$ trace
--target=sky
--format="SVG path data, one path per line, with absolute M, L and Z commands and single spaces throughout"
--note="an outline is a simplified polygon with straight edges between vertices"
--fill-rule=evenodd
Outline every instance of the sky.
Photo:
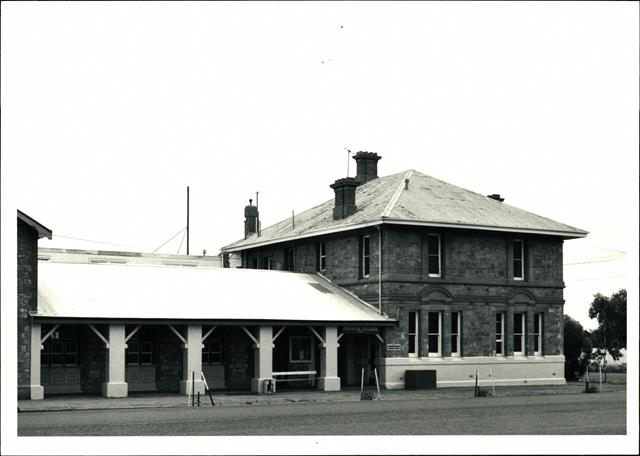
M 586 314 L 594 293 L 609 294 L 628 287 L 637 313 L 638 215 L 638 3 L 397 2 L 208 3 L 134 2 L 2 2 L 2 257 L 15 258 L 15 210 L 20 209 L 54 231 L 53 240 L 40 240 L 41 247 L 185 253 L 186 187 L 190 186 L 190 254 L 217 254 L 221 247 L 243 237 L 243 208 L 258 191 L 263 227 L 332 198 L 331 182 L 347 175 L 347 150 L 378 152 L 380 176 L 412 169 L 482 194 L 500 193 L 509 204 L 588 231 L 589 237 L 564 243 L 565 312 L 590 329 L 596 325 Z
M 586 239 L 565 242 L 565 312 L 590 329 L 596 324 L 586 314 L 594 292 L 608 295 L 628 285 L 628 262 L 638 240 L 628 215 L 637 213 L 638 149 L 638 58 L 636 5 L 460 3 L 195 3 L 110 4 L 106 3 L 3 4 L 2 39 L 2 158 L 3 194 L 11 197 L 11 203 L 53 230 L 53 241 L 42 240 L 39 246 L 172 253 L 186 253 L 186 186 L 190 187 L 190 254 L 217 254 L 221 247 L 243 237 L 243 207 L 258 193 L 263 227 L 332 198 L 331 182 L 347 175 L 347 150 L 380 153 L 379 175 L 413 169 L 482 194 L 500 193 L 509 204 L 591 232 Z

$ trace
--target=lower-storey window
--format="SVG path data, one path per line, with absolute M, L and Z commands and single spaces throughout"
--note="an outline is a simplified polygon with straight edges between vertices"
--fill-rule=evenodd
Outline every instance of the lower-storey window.
M 495 323 L 496 329 L 495 351 L 496 355 L 502 356 L 505 355 L 504 348 L 504 313 L 498 312 L 496 315 L 496 319 Z
M 408 313 L 408 357 L 418 357 L 418 339 L 419 317 L 419 313 L 414 311 Z
M 525 320 L 526 314 L 519 312 L 514 313 L 513 332 L 513 347 L 514 355 L 524 355 L 525 351 Z
M 460 344 L 461 312 L 451 312 L 451 356 L 460 356 Z
M 134 336 L 127 344 L 126 355 L 127 365 L 151 365 L 153 358 L 153 344 L 151 340 L 147 340 Z
M 308 363 L 312 362 L 312 341 L 311 337 L 305 336 L 293 336 L 289 338 L 290 358 L 290 363 Z
M 440 356 L 441 352 L 441 312 L 428 312 L 427 330 L 428 332 L 428 356 Z
M 213 333 L 205 340 L 203 349 L 202 350 L 202 365 L 221 364 L 223 361 L 223 347 L 222 338 L 221 334 L 217 333 Z
M 53 335 L 46 340 L 41 351 L 41 366 L 76 366 L 78 362 L 78 352 L 77 333 L 74 331 L 55 331 Z
M 538 356 L 542 354 L 542 345 L 543 323 L 543 313 L 534 313 L 534 322 L 533 341 L 534 345 L 533 352 L 534 350 L 534 355 Z

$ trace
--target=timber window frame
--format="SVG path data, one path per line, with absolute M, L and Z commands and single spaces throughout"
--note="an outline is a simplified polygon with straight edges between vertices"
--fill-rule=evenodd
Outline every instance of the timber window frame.
M 496 327 L 495 344 L 495 352 L 496 356 L 505 356 L 505 348 L 504 344 L 505 340 L 504 336 L 505 332 L 505 312 L 497 312 L 495 322 Z
M 513 239 L 513 280 L 520 281 L 525 281 L 525 269 L 526 265 L 525 260 L 525 244 L 524 240 L 520 239 Z
M 320 242 L 317 244 L 318 266 L 318 271 L 321 272 L 325 272 L 326 270 L 326 243 L 324 242 Z
M 543 348 L 542 344 L 543 340 L 543 326 L 544 320 L 543 313 L 534 313 L 533 338 L 533 352 L 534 356 L 541 356 L 543 352 Z
M 408 329 L 407 333 L 408 341 L 408 356 L 411 358 L 417 358 L 419 354 L 419 321 L 419 312 L 415 311 L 408 311 Z
M 371 259 L 370 255 L 371 251 L 370 248 L 371 244 L 369 235 L 362 235 L 360 243 L 361 241 L 360 252 L 361 250 L 360 262 L 361 278 L 370 278 L 370 265 Z
M 451 351 L 450 356 L 455 357 L 461 357 L 461 344 L 460 346 L 461 338 L 461 322 L 462 312 L 456 311 L 451 312 Z
M 51 337 L 45 341 L 41 350 L 40 357 L 41 366 L 52 367 L 78 366 L 78 342 L 77 337 L 65 337 L 64 335 L 65 331 L 60 331 L 57 333 L 62 333 L 62 337 L 55 339 Z
M 442 248 L 441 246 L 442 242 L 441 235 L 437 233 L 427 233 L 427 270 L 428 276 L 437 278 L 442 277 L 442 254 L 441 256 Z
M 513 356 L 524 356 L 526 352 L 526 312 L 514 312 L 513 317 Z
M 223 354 L 223 348 L 224 348 L 222 335 L 219 333 L 213 333 L 203 342 L 202 355 L 202 365 L 218 365 L 223 364 L 224 359 Z
M 131 340 L 127 342 L 126 355 L 126 365 L 132 366 L 139 365 L 153 365 L 153 341 L 148 339 L 142 339 L 136 335 Z
M 427 353 L 429 357 L 441 357 L 442 349 L 442 312 L 427 312 L 427 342 L 428 344 Z
M 289 336 L 289 363 L 313 363 L 313 351 L 314 349 L 311 336 Z

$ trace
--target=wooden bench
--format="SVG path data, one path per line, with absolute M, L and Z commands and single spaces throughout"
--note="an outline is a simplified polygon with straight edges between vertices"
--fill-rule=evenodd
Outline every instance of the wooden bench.
M 272 372 L 273 382 L 273 391 L 271 392 L 276 392 L 276 385 L 277 381 L 283 382 L 292 381 L 300 381 L 305 379 L 296 378 L 286 378 L 286 377 L 305 376 L 307 377 L 306 380 L 310 382 L 314 380 L 317 373 L 316 371 L 292 371 L 288 372 Z M 285 377 L 283 378 L 278 379 L 278 377 Z

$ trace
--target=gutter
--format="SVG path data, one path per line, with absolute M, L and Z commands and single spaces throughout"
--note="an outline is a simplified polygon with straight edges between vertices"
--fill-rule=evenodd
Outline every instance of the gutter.
M 383 218 L 373 221 L 357 223 L 339 227 L 322 229 L 303 234 L 280 237 L 268 240 L 254 242 L 235 247 L 225 247 L 221 248 L 221 252 L 226 253 L 231 253 L 262 246 L 299 239 L 309 238 L 324 235 L 382 225 L 383 224 L 394 225 L 434 227 L 489 231 L 501 232 L 558 236 L 568 239 L 584 238 L 588 235 L 588 231 L 559 231 L 510 227 L 502 227 L 440 222 L 409 221 L 400 219 Z

